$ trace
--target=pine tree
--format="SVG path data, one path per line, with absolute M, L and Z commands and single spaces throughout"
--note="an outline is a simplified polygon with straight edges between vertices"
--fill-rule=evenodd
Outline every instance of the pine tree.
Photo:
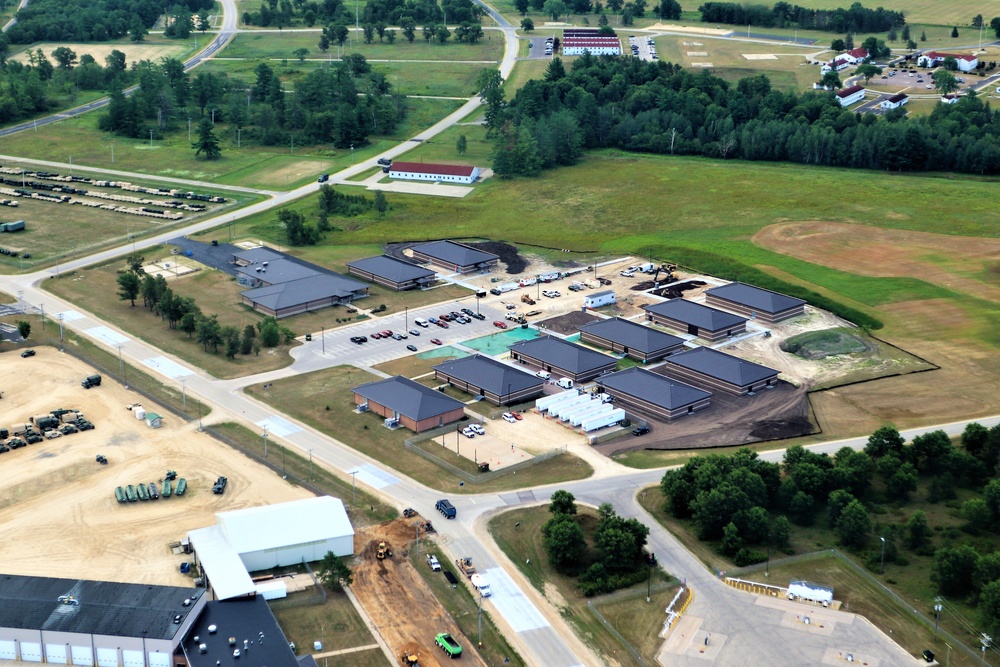
M 199 125 L 198 130 L 198 140 L 191 146 L 196 149 L 196 156 L 200 155 L 204 153 L 207 160 L 212 160 L 220 157 L 222 152 L 219 143 L 218 139 L 214 133 L 211 121 L 204 117 Z

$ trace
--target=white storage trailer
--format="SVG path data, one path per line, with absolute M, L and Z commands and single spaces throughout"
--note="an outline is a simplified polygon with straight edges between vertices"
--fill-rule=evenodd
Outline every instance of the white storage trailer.
M 565 399 L 578 393 L 574 391 L 567 391 L 541 397 L 536 400 L 535 407 L 540 411 L 547 410 L 550 405 L 556 404 Z
M 612 412 L 615 408 L 609 404 L 603 403 L 596 407 L 591 411 L 585 414 L 577 415 L 570 420 L 570 424 L 573 426 L 579 426 L 586 421 L 590 421 L 602 415 Z
M 549 415 L 554 418 L 559 417 L 569 411 L 590 401 L 589 395 L 581 395 L 575 399 L 567 401 L 556 406 L 549 408 Z
M 581 425 L 583 431 L 588 432 L 609 426 L 625 419 L 625 410 L 620 408 L 614 410 L 610 413 L 596 417 L 595 419 L 583 422 Z
M 601 404 L 597 401 L 591 400 L 584 404 L 576 406 L 571 410 L 568 410 L 560 413 L 560 418 L 562 421 L 569 422 L 578 415 L 587 413 L 593 410 Z
M 579 402 L 580 395 L 575 392 L 567 392 L 560 396 L 560 400 L 549 403 L 546 407 L 547 411 L 551 414 L 555 411 L 554 415 L 557 415 L 560 408 Z

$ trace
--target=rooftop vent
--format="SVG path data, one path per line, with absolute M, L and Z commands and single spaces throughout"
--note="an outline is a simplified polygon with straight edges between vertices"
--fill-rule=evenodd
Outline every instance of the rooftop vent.
M 192 602 L 191 598 L 187 598 L 182 602 L 182 606 L 186 607 L 191 605 L 193 603 Z
M 208 630 L 209 634 L 215 634 L 217 631 L 217 626 L 214 624 L 208 626 L 207 630 Z
M 236 645 L 236 638 L 231 636 L 228 639 L 228 643 L 231 647 Z
M 180 624 L 182 619 L 182 616 L 178 614 L 174 616 L 173 621 L 174 624 Z
M 206 644 L 202 643 L 203 644 L 199 644 L 199 652 L 202 653 L 207 653 L 208 648 Z

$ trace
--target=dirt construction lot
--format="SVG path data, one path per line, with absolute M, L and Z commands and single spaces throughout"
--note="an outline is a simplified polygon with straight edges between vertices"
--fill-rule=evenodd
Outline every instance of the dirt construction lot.
M 448 663 L 442 651 L 435 644 L 435 636 L 442 632 L 449 632 L 463 647 L 461 659 L 464 666 L 486 667 L 483 661 L 421 577 L 406 559 L 406 552 L 414 537 L 413 523 L 421 519 L 398 519 L 381 525 L 358 531 L 355 535 L 355 552 L 359 556 L 354 571 L 352 589 L 394 654 L 398 656 L 403 650 L 418 654 L 420 667 L 441 667 Z M 393 557 L 380 560 L 376 559 L 376 549 L 380 541 L 385 541 L 394 553 Z
M 0 425 L 5 427 L 56 408 L 79 408 L 97 429 L 78 433 L 0 454 L 0 524 L 9 538 L 0 542 L 0 561 L 5 572 L 26 575 L 67 577 L 180 586 L 191 585 L 192 579 L 177 570 L 184 557 L 172 554 L 167 545 L 182 538 L 189 529 L 211 525 L 216 512 L 288 501 L 310 496 L 307 492 L 282 481 L 276 475 L 147 401 L 144 407 L 165 416 L 163 428 L 153 430 L 134 418 L 124 405 L 143 400 L 112 381 L 85 391 L 79 381 L 94 371 L 82 362 L 47 347 L 39 347 L 34 358 L 22 359 L 17 353 L 0 354 Z M 114 487 L 156 481 L 158 487 L 167 469 L 174 469 L 189 482 L 185 496 L 120 505 L 115 501 Z M 213 495 L 211 485 L 220 474 L 229 478 L 225 495 Z M 94 462 L 96 454 L 103 454 L 110 463 L 105 466 Z

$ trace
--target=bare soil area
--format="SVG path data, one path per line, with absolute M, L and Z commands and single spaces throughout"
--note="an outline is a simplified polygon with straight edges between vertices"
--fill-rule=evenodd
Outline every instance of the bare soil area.
M 148 401 L 143 407 L 164 416 L 163 428 L 151 429 L 124 406 L 144 399 L 111 381 L 85 391 L 79 381 L 94 371 L 82 362 L 47 347 L 38 347 L 36 357 L 25 359 L 14 353 L 0 354 L 3 399 L 0 403 L 0 425 L 8 426 L 56 408 L 78 408 L 97 426 L 95 430 L 76 433 L 0 454 L 0 524 L 11 538 L 0 542 L 0 559 L 6 572 L 26 575 L 72 577 L 179 586 L 191 585 L 193 579 L 178 572 L 179 563 L 190 558 L 173 554 L 167 544 L 181 539 L 188 530 L 214 524 L 214 513 L 310 497 L 308 492 L 291 485 L 269 471 Z M 115 486 L 154 482 L 159 486 L 167 469 L 175 470 L 189 482 L 185 496 L 145 502 L 120 504 L 114 499 Z M 224 495 L 213 495 L 211 485 L 220 474 L 230 479 Z M 110 461 L 105 467 L 94 460 L 101 453 Z
M 995 265 L 1000 259 L 1000 239 L 945 235 L 848 223 L 820 222 L 797 222 L 771 225 L 757 232 L 751 240 L 759 246 L 816 264 L 862 275 L 880 277 L 914 277 L 993 301 L 1000 301 L 1000 288 L 963 275 L 971 265 Z M 956 267 L 963 267 L 961 273 L 949 268 L 938 259 L 946 257 L 955 258 Z
M 594 449 L 608 456 L 636 449 L 666 450 L 671 449 L 692 449 L 739 445 L 811 434 L 819 430 L 810 422 L 807 390 L 780 380 L 774 389 L 761 391 L 753 396 L 736 396 L 715 392 L 709 408 L 670 422 L 651 419 L 643 414 L 651 429 L 650 433 L 637 437 L 629 435 L 608 442 L 595 445 Z
M 601 319 L 603 319 L 589 311 L 571 311 L 571 312 L 553 317 L 537 322 L 539 326 L 544 328 L 549 331 L 564 335 L 569 335 L 577 333 L 580 326 Z
M 417 517 L 408 519 L 403 518 L 360 530 L 355 535 L 355 552 L 358 556 L 358 562 L 354 569 L 352 589 L 393 653 L 398 656 L 404 651 L 419 655 L 420 667 L 442 667 L 446 662 L 441 651 L 435 644 L 436 633 L 449 632 L 463 647 L 462 660 L 464 665 L 486 666 L 470 642 L 405 557 L 415 534 L 414 525 L 425 520 Z M 376 558 L 377 545 L 384 540 L 395 554 L 381 561 Z

